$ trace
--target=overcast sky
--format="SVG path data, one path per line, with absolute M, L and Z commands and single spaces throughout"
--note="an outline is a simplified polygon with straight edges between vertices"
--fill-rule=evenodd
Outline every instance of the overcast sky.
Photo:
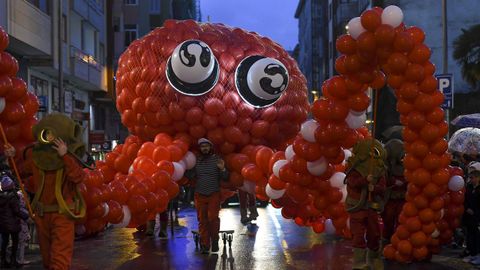
M 209 16 L 211 22 L 219 22 L 234 27 L 239 27 L 249 31 L 254 31 L 275 41 L 282 45 L 287 50 L 293 50 L 298 41 L 298 20 L 294 18 L 295 11 L 299 1 L 297 0 L 201 0 L 201 5 L 202 21 L 207 21 L 207 16 Z

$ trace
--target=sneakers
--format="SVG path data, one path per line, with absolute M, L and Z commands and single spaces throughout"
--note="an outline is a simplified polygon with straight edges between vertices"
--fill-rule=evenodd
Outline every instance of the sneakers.
M 241 219 L 241 223 L 244 225 L 248 224 L 250 220 L 249 218 L 243 217 Z
M 219 247 L 218 240 L 216 241 L 212 241 L 212 246 L 211 251 L 213 252 L 217 252 L 219 251 Z
M 166 239 L 168 238 L 168 234 L 164 231 L 160 230 L 159 235 L 158 235 L 160 239 Z
M 256 220 L 258 216 L 258 214 L 256 213 L 252 214 L 251 214 L 249 218 L 249 220 Z

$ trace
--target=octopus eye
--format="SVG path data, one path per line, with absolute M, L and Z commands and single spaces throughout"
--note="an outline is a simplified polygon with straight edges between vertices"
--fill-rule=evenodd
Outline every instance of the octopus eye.
M 235 77 L 235 82 L 238 93 L 245 102 L 257 108 L 262 108 L 267 107 L 275 103 L 281 96 L 288 86 L 289 78 L 288 72 L 285 66 L 279 61 L 275 59 L 257 55 L 253 56 L 250 56 L 242 60 L 236 70 Z
M 166 71 L 166 76 L 171 86 L 180 93 L 191 96 L 197 96 L 202 95 L 208 92 L 214 87 L 218 80 L 219 74 L 219 65 L 209 46 L 204 42 L 197 40 L 187 40 L 178 45 L 173 52 L 172 56 L 168 59 Z

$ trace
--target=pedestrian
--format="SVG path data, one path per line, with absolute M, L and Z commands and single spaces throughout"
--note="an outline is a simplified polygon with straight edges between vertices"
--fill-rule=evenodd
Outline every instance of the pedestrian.
M 2 268 L 6 268 L 13 267 L 18 268 L 22 266 L 17 260 L 17 253 L 19 242 L 19 234 L 21 230 L 21 220 L 27 220 L 29 216 L 27 211 L 22 211 L 20 204 L 20 200 L 17 194 L 14 181 L 5 170 L 7 166 L 2 162 L 1 168 L 2 170 L 0 184 L 0 232 L 2 237 L 1 252 L 1 261 L 0 263 Z M 12 247 L 11 251 L 10 262 L 7 261 L 6 256 L 6 251 L 10 238 L 12 239 Z
M 256 203 L 256 199 L 255 194 L 251 194 L 245 191 L 239 189 L 238 192 L 239 201 L 239 205 L 241 217 L 241 223 L 245 225 L 252 221 L 257 219 L 258 215 Z M 248 216 L 247 214 L 247 210 L 250 212 Z
M 159 233 L 158 235 L 160 239 L 166 239 L 168 238 L 168 234 L 167 230 L 169 219 L 169 213 L 168 209 L 158 215 L 159 223 Z M 149 236 L 153 236 L 156 222 L 156 218 L 153 220 L 151 220 L 147 222 L 146 231 L 146 235 Z
M 29 223 L 31 224 L 32 220 L 31 219 L 25 220 L 21 219 L 20 221 L 21 229 L 19 235 L 19 244 L 18 248 L 17 257 L 18 262 L 22 265 L 25 265 L 30 263 L 29 261 L 25 260 L 25 248 L 28 247 L 29 242 L 31 238 L 30 233 Z M 28 213 L 27 207 L 26 206 L 26 202 L 22 192 L 20 189 L 17 193 L 20 203 L 21 211 Z
M 219 252 L 219 247 L 218 243 L 219 239 L 220 221 L 219 214 L 221 202 L 220 185 L 220 181 L 228 181 L 229 173 L 226 169 L 224 161 L 213 152 L 213 145 L 208 139 L 202 138 L 197 141 L 201 153 L 197 158 L 195 167 L 189 170 L 184 175 L 191 180 L 196 179 L 194 198 L 195 206 L 197 210 L 197 216 L 199 223 L 199 229 L 201 248 L 201 252 L 205 254 L 209 253 L 210 246 L 212 252 Z
M 466 230 L 466 250 L 468 254 L 463 260 L 466 262 L 470 262 L 476 264 L 480 264 L 480 232 L 478 228 L 480 219 L 480 188 L 479 184 L 480 180 L 480 162 L 473 162 L 467 167 L 469 178 L 466 187 L 464 205 L 465 211 L 462 219 L 463 225 Z
M 353 251 L 354 253 L 352 269 L 372 269 L 379 270 L 383 269 L 383 262 L 380 256 L 380 229 L 379 214 L 383 209 L 385 186 L 386 186 L 385 173 L 386 173 L 385 162 L 386 153 L 381 143 L 374 139 L 365 139 L 356 143 L 352 151 L 352 155 L 348 160 L 345 182 L 347 186 L 347 195 L 345 203 L 347 210 L 350 214 L 350 228 L 353 238 Z
M 86 174 L 80 162 L 85 146 L 81 140 L 81 135 L 74 131 L 80 129 L 71 119 L 62 114 L 51 114 L 42 118 L 32 129 L 36 142 L 32 147 L 27 149 L 21 156 L 23 157 L 20 163 L 20 173 L 26 184 L 26 188 L 35 195 L 32 201 L 32 208 L 35 214 L 34 218 L 36 226 L 44 268 L 51 270 L 66 270 L 70 268 L 73 253 L 75 220 L 83 218 L 85 214 L 85 206 L 76 185 L 85 180 Z
M 405 202 L 405 196 L 407 188 L 407 183 L 404 174 L 403 158 L 405 154 L 404 149 L 404 145 L 402 141 L 398 139 L 392 139 L 385 144 L 385 148 L 387 155 L 386 163 L 387 165 L 387 188 L 385 197 L 386 203 L 382 215 L 384 226 L 383 235 L 382 235 L 384 244 L 390 243 L 389 242 L 398 225 L 398 218 Z

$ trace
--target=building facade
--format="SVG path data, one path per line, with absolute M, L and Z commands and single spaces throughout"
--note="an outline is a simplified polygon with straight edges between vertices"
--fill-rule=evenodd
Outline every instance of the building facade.
M 190 19 L 201 20 L 199 0 L 108 0 L 112 2 L 111 11 L 111 24 L 108 30 L 108 34 L 112 41 L 107 50 L 112 53 L 113 72 L 116 72 L 119 57 L 133 41 L 142 37 L 157 27 L 161 27 L 166 19 Z M 102 123 L 97 124 L 97 129 L 109 131 L 106 133 L 113 133 L 118 140 L 123 141 L 128 135 L 128 131 L 121 123 L 121 119 L 116 109 L 114 102 L 106 102 L 98 101 L 104 106 L 97 106 L 97 110 L 94 113 L 99 120 L 104 118 L 108 119 Z M 113 96 L 115 99 L 115 92 Z
M 41 119 L 46 113 L 57 112 L 65 113 L 81 124 L 84 129 L 85 142 L 89 140 L 90 126 L 90 114 L 93 96 L 97 93 L 106 93 L 108 89 L 108 80 L 105 65 L 106 43 L 105 2 L 101 0 L 54 1 L 50 0 L 0 0 L 0 25 L 6 30 L 10 37 L 10 45 L 6 50 L 18 59 L 20 68 L 18 76 L 27 82 L 29 90 L 35 93 L 38 97 L 41 105 L 37 116 Z
M 370 6 L 370 0 L 300 0 L 295 13 L 295 18 L 299 19 L 299 33 L 298 56 L 297 61 L 304 75 L 307 77 L 310 102 L 321 96 L 321 86 L 324 81 L 335 74 L 334 64 L 338 54 L 335 47 L 335 41 L 338 36 L 346 33 L 345 27 L 350 19 L 357 16 Z

